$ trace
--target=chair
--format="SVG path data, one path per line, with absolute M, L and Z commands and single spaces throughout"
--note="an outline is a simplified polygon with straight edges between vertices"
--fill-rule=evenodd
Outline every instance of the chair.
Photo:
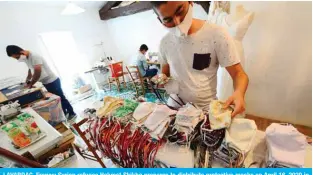
M 119 93 L 120 91 L 120 79 L 121 77 L 125 88 L 126 88 L 126 83 L 124 78 L 124 74 L 125 74 L 123 70 L 123 62 L 119 62 L 111 64 L 110 63 L 109 67 L 111 71 L 111 75 L 108 79 L 109 87 L 111 91 L 111 85 L 112 83 L 116 83 L 118 91 Z
M 87 151 L 87 154 L 85 150 L 81 150 L 77 145 L 74 145 L 74 147 L 76 150 L 83 158 L 91 160 L 96 161 L 104 168 L 106 168 L 106 167 L 101 158 L 97 153 L 97 148 L 93 147 L 92 144 L 95 145 L 96 145 L 91 138 L 87 138 L 88 131 L 89 133 L 88 129 L 84 131 L 82 131 L 80 127 L 85 124 L 88 120 L 86 117 L 85 119 L 84 119 L 77 123 L 75 123 L 72 125 L 81 138 L 82 138 L 88 147 L 88 151 L 89 151 L 93 154 L 91 156 Z
M 126 68 L 134 86 L 136 91 L 137 96 L 139 96 L 140 88 L 138 87 L 141 87 L 142 93 L 144 96 L 145 92 L 145 82 L 146 80 L 147 84 L 149 90 L 150 81 L 149 77 L 144 77 L 140 74 L 138 66 L 126 66 Z

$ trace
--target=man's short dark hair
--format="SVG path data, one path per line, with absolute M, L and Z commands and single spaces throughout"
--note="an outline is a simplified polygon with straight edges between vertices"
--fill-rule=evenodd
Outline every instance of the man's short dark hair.
M 142 44 L 140 47 L 140 51 L 148 51 L 148 46 L 146 44 Z
M 18 55 L 24 50 L 18 46 L 14 45 L 8 45 L 6 48 L 7 55 L 10 57 L 15 54 L 19 54 Z
M 156 8 L 163 4 L 165 4 L 169 1 L 151 1 L 152 6 Z

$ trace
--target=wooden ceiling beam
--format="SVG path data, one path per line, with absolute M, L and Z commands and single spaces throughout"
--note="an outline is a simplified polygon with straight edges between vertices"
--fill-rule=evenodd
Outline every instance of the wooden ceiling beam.
M 110 10 L 111 8 L 116 6 L 120 4 L 122 1 L 109 1 L 106 3 L 105 4 L 99 11 L 100 17 L 101 15 L 102 14 L 103 14 Z
M 115 6 L 117 5 L 115 4 L 110 1 L 100 9 L 99 13 L 101 20 L 106 20 L 122 16 L 126 16 L 141 12 L 149 10 L 153 9 L 152 8 L 152 4 L 148 1 L 142 1 L 131 4 L 127 6 L 121 7 L 114 9 L 110 9 Z M 115 2 L 121 2 L 119 1 L 112 1 Z M 108 4 L 109 3 L 111 4 Z M 109 6 L 106 6 L 107 5 Z

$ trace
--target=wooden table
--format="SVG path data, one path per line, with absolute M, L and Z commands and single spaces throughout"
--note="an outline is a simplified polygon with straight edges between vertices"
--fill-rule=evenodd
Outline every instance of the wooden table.
M 160 63 L 159 62 L 147 61 L 147 64 L 150 65 L 155 65 L 160 66 Z

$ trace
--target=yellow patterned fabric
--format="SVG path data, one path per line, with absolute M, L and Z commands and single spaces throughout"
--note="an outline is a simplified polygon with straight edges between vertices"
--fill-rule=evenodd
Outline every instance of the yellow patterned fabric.
M 212 130 L 215 130 L 229 127 L 231 122 L 231 117 L 232 109 L 230 108 L 225 109 L 223 108 L 224 104 L 223 102 L 217 100 L 213 100 L 210 104 L 209 115 L 210 125 Z
M 106 96 L 108 97 L 104 97 L 104 105 L 100 108 L 97 110 L 96 115 L 101 118 L 101 117 L 105 117 L 106 115 L 111 113 L 123 105 L 123 100 L 118 98 L 112 97 Z

